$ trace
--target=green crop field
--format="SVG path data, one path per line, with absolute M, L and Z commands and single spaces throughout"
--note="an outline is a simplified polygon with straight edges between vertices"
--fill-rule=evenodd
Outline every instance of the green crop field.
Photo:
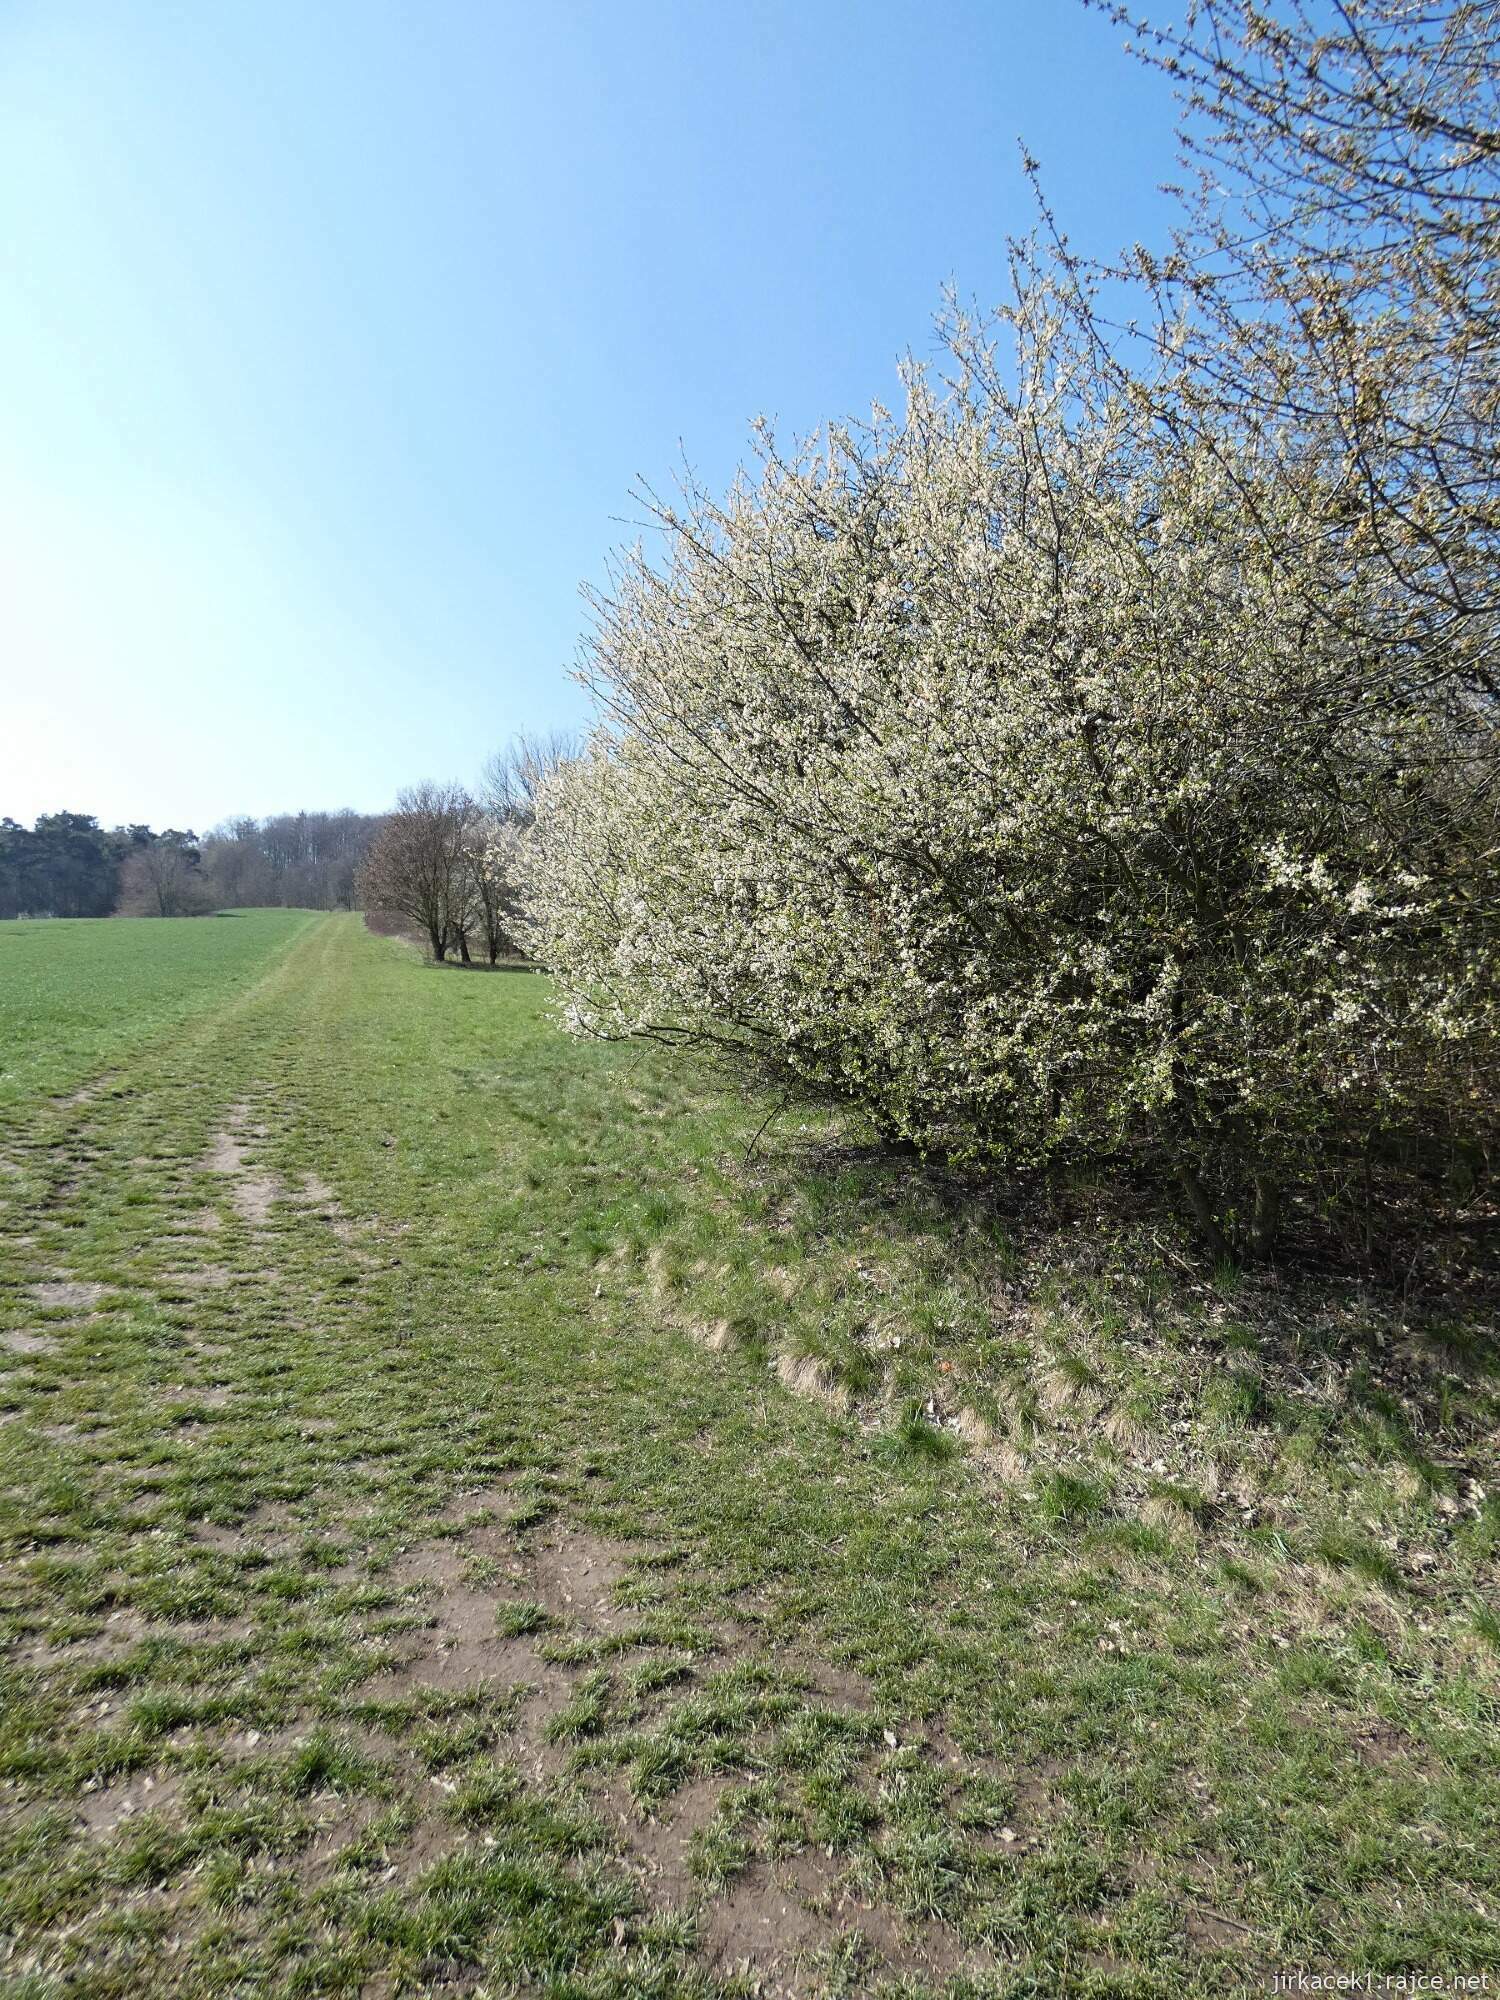
M 161 1030 L 244 985 L 311 920 L 306 912 L 261 909 L 231 912 L 196 923 L 157 919 L 105 924 L 87 919 L 10 922 L 0 926 L 0 1104 L 62 1091 L 96 1074 L 100 1065 L 121 1059 Z
M 884 1157 L 834 1116 L 782 1120 L 650 1052 L 567 1040 L 539 976 L 436 969 L 348 917 L 262 913 L 202 922 L 11 925 L 0 929 L 0 1639 L 0 1885 L 6 1994 L 730 1996 L 1205 1996 L 1266 1989 L 1275 1971 L 1500 1971 L 1500 1399 L 1493 1333 L 1477 1310 L 1424 1317 L 1346 1280 L 1214 1274 L 1148 1220 L 1112 1220 L 1082 1188 L 1033 1214 Z

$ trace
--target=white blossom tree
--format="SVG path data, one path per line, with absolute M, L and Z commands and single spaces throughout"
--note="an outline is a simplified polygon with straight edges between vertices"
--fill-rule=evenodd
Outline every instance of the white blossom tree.
M 530 851 L 532 929 L 582 1033 L 648 1035 L 717 1051 L 743 1075 L 861 1105 L 885 1133 L 1006 1171 L 1083 1163 L 1170 1174 L 1216 1253 L 1270 1248 L 1288 1189 L 1336 1207 L 1391 1169 L 1434 1179 L 1491 1155 L 1500 1132 L 1500 740 L 1496 727 L 1496 11 L 1487 7 L 1344 0 L 1328 11 L 1200 0 L 1182 33 L 1149 44 L 1183 82 L 1203 176 L 1168 256 L 1136 255 L 1123 272 L 1148 294 L 1143 333 L 1111 325 L 1100 303 L 1112 273 L 1086 269 L 1061 239 L 1014 250 L 1015 302 L 993 322 L 949 317 L 947 381 L 909 368 L 903 412 L 831 429 L 785 454 L 761 432 L 758 468 L 720 499 L 695 487 L 653 509 L 664 553 L 626 552 L 596 610 L 583 668 L 604 716 L 590 749 L 541 785 Z
M 1137 1156 L 1171 1171 L 1217 1251 L 1271 1242 L 1284 1183 L 1312 1167 L 1348 1175 L 1363 1149 L 1494 1104 L 1497 869 L 1494 733 L 1462 702 L 1365 703 L 1360 645 L 1381 611 L 1365 572 L 1337 573 L 1337 545 L 1285 537 L 1280 561 L 1266 560 L 1265 520 L 1295 522 L 1323 471 L 1276 440 L 1198 437 L 1143 420 L 1138 388 L 1097 367 L 1065 299 L 1027 284 L 1012 315 L 1013 365 L 1000 367 L 989 329 L 951 328 L 957 385 L 946 396 L 912 370 L 905 414 L 829 433 L 784 458 L 764 437 L 759 475 L 718 501 L 697 490 L 659 511 L 667 560 L 628 555 L 598 613 L 585 671 L 609 718 L 587 755 L 544 786 L 533 844 L 538 945 L 564 984 L 573 1025 L 593 1034 L 642 1034 L 714 1048 L 786 1088 L 850 1099 L 919 1147 L 1010 1166 Z M 1338 590 L 1346 610 L 1339 626 L 1308 623 L 1307 593 Z
M 1500 13 L 1480 0 L 1191 0 L 1177 29 L 1109 0 L 1084 0 L 1132 32 L 1134 52 L 1170 75 L 1182 101 L 1183 215 L 1164 254 L 1138 248 L 1122 268 L 1152 301 L 1138 328 L 1173 355 L 1183 392 L 1175 415 L 1207 436 L 1226 426 L 1264 428 L 1316 449 L 1330 476 L 1315 521 L 1300 525 L 1342 541 L 1342 564 L 1384 571 L 1393 585 L 1382 606 L 1397 650 L 1493 699 L 1500 690 L 1496 584 L 1500 507 Z M 1338 616 L 1336 602 L 1319 603 L 1318 616 Z

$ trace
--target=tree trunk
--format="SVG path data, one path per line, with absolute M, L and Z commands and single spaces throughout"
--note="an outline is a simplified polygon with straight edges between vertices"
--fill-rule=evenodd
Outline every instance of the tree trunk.
M 1258 1173 L 1254 1180 L 1254 1205 L 1251 1230 L 1252 1246 L 1257 1257 L 1268 1257 L 1273 1250 L 1279 1225 L 1281 1204 L 1279 1186 L 1267 1175 Z
M 429 928 L 429 938 L 434 962 L 442 962 L 445 956 L 447 939 L 441 930 L 434 926 Z
M 1233 1247 L 1222 1229 L 1207 1191 L 1193 1168 L 1184 1160 L 1177 1163 L 1178 1178 L 1190 1205 L 1199 1229 L 1216 1258 L 1224 1262 L 1233 1263 L 1237 1261 Z
M 472 963 L 466 930 L 460 928 L 457 932 L 457 940 L 463 964 L 468 965 Z

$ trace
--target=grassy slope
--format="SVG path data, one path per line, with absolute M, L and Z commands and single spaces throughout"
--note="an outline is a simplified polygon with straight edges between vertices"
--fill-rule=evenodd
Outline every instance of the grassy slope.
M 143 919 L 104 925 L 97 920 L 28 920 L 0 924 L 0 1105 L 66 1090 L 255 976 L 271 952 L 285 948 L 310 919 L 306 911 L 252 910 L 192 921 Z
M 760 1117 L 637 1052 L 575 1045 L 551 1030 L 541 980 L 432 971 L 343 918 L 310 926 L 263 979 L 134 1052 L 95 1046 L 122 1074 L 91 1101 L 31 1100 L 0 1120 L 6 1257 L 0 1303 L 5 1510 L 4 1869 L 23 1993 L 434 1992 L 483 1976 L 485 1990 L 628 1995 L 733 1992 L 739 1958 L 796 1994 L 877 1992 L 882 1962 L 914 1994 L 1220 1994 L 1281 1965 L 1482 1968 L 1500 1963 L 1500 1791 L 1496 1768 L 1494 1378 L 1473 1328 L 1400 1330 L 1358 1298 L 1292 1302 L 1220 1289 L 1089 1230 L 1044 1242 L 910 1184 L 816 1129 L 783 1134 L 750 1170 L 739 1163 Z

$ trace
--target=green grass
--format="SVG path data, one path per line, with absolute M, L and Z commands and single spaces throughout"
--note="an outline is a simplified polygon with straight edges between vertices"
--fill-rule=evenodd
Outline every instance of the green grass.
M 0 923 L 0 1105 L 67 1090 L 96 1075 L 102 1066 L 122 1060 L 170 1026 L 242 988 L 313 919 L 307 911 L 253 910 L 194 920 L 25 920 Z
M 1194 1996 L 1260 1989 L 1275 1968 L 1494 1970 L 1500 1893 L 1498 1380 L 1485 1315 L 1453 1306 L 1430 1325 L 1346 1284 L 1216 1280 L 1148 1226 L 1110 1224 L 1084 1189 L 1044 1216 L 1007 1211 L 878 1158 L 832 1117 L 782 1124 L 744 1157 L 764 1114 L 648 1052 L 571 1043 L 552 1026 L 545 980 L 437 972 L 346 918 L 160 926 L 154 962 L 130 925 L 45 926 L 48 975 L 2 1000 L 34 1082 L 0 1113 L 1 1786 L 0 1895 L 16 1940 L 6 1990 L 41 1995 L 519 1992 L 564 1995 Z M 64 1061 L 42 1057 L 71 976 L 92 1015 Z

